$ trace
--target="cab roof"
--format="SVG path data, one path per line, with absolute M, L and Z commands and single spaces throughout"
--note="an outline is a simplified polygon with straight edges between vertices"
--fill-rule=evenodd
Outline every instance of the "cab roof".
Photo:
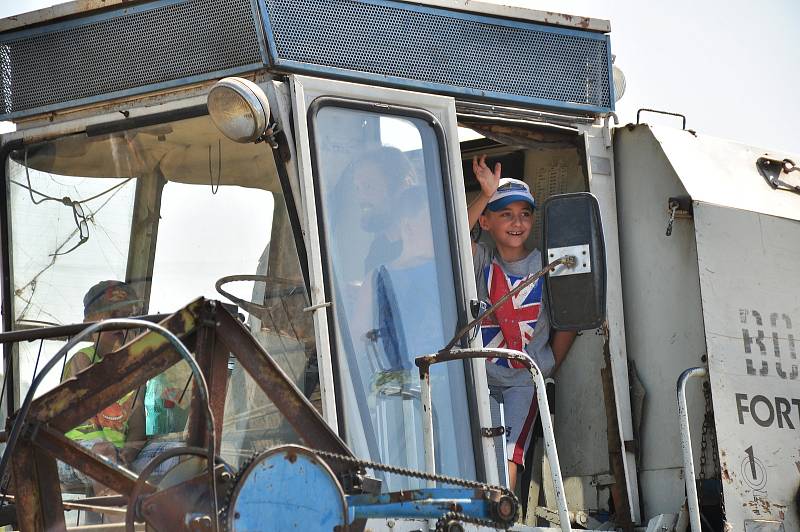
M 533 9 L 508 6 L 498 4 L 468 0 L 419 0 L 406 3 L 444 8 L 474 13 L 497 16 L 544 24 L 607 33 L 611 31 L 610 22 L 606 20 Z M 87 14 L 91 12 L 117 7 L 123 4 L 132 6 L 138 4 L 146 3 L 147 0 L 73 0 L 68 2 L 5 18 L 0 20 L 0 33 L 7 31 Z

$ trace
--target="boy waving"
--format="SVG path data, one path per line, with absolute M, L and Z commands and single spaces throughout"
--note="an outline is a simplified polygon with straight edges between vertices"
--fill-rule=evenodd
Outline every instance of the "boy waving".
M 481 194 L 467 207 L 470 227 L 479 222 L 481 228 L 491 236 L 495 244 L 494 250 L 481 243 L 473 243 L 473 262 L 479 299 L 491 305 L 532 274 L 540 270 L 542 265 L 539 249 L 527 250 L 526 243 L 533 226 L 534 199 L 527 184 L 517 179 L 501 178 L 501 164 L 496 162 L 493 170 L 487 167 L 485 155 L 473 160 L 473 170 L 481 188 Z M 539 279 L 507 301 L 489 318 L 480 325 L 484 347 L 506 348 L 527 352 L 536 362 L 545 377 L 550 376 L 564 359 L 576 335 L 573 331 L 551 331 L 543 297 L 543 279 Z M 486 371 L 491 395 L 504 404 L 509 478 L 509 488 L 515 489 L 518 468 L 524 468 L 524 458 L 531 439 L 531 432 L 537 413 L 534 388 L 530 374 L 521 363 L 504 359 L 487 359 Z

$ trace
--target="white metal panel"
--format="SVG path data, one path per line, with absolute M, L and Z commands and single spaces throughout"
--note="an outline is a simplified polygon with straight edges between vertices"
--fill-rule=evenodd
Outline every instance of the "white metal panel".
M 800 157 L 776 154 L 763 149 L 729 141 L 669 128 L 652 127 L 644 125 L 639 127 L 651 130 L 692 199 L 708 203 L 799 220 L 800 216 L 800 194 L 772 189 L 756 168 L 756 159 L 768 153 L 773 157 L 788 158 L 800 163 Z
M 312 294 L 312 306 L 326 301 L 323 280 L 319 228 L 316 212 L 308 128 L 306 118 L 306 109 L 319 96 L 335 96 L 425 109 L 434 115 L 442 125 L 446 136 L 446 151 L 453 189 L 452 193 L 456 212 L 456 228 L 458 253 L 462 264 L 468 265 L 462 288 L 467 299 L 477 299 L 474 277 L 470 274 L 472 261 L 463 177 L 459 157 L 453 156 L 460 153 L 454 100 L 450 97 L 424 94 L 400 90 L 301 76 L 291 76 L 292 88 L 294 96 L 294 121 L 300 173 L 303 189 L 302 216 L 306 217 L 307 236 Z M 493 438 L 481 438 L 486 481 L 495 485 L 499 482 L 495 454 L 495 447 Z M 491 427 L 491 418 L 488 393 L 478 393 L 478 421 L 481 427 Z M 472 360 L 472 366 L 476 389 L 488 390 L 484 360 Z M 330 343 L 327 326 L 324 326 L 324 342 L 318 344 L 318 349 L 324 350 L 325 364 L 331 367 Z M 315 311 L 315 317 L 325 314 L 325 308 Z M 473 346 L 480 347 L 480 339 L 476 337 Z M 323 334 L 319 327 L 318 336 Z
M 695 206 L 695 222 L 703 311 L 709 357 L 709 364 L 727 518 L 736 530 L 743 530 L 747 519 L 784 521 L 786 530 L 800 530 L 800 522 L 796 499 L 800 485 L 800 381 L 797 356 L 800 319 L 800 222 L 701 203 Z
M 328 303 L 325 292 L 322 271 L 322 259 L 320 251 L 320 240 L 315 205 L 315 194 L 312 180 L 310 178 L 312 170 L 311 157 L 308 147 L 308 130 L 305 118 L 304 89 L 303 84 L 292 78 L 291 88 L 295 103 L 292 107 L 296 138 L 295 151 L 298 155 L 297 162 L 301 189 L 300 200 L 297 206 L 304 231 L 309 267 L 310 302 L 312 307 L 316 308 L 313 313 L 324 419 L 338 434 L 338 422 L 335 404 L 335 394 L 326 307 Z
M 649 129 L 642 126 L 633 129 L 621 128 L 615 132 L 614 147 L 618 215 L 628 359 L 635 363 L 636 373 L 645 391 L 644 403 L 636 406 L 642 413 L 641 423 L 636 426 L 640 457 L 639 474 L 645 519 L 664 513 L 677 513 L 684 501 L 684 484 L 680 475 L 683 466 L 675 391 L 678 377 L 686 368 L 700 366 L 706 351 L 701 308 L 694 229 L 690 218 L 680 218 L 674 222 L 672 236 L 666 236 L 668 198 L 687 193 Z M 703 411 L 702 392 L 695 381 L 687 391 L 695 455 L 699 457 L 699 438 Z
M 634 441 L 634 434 L 631 412 L 625 327 L 623 308 L 621 269 L 616 191 L 613 175 L 594 174 L 590 166 L 589 171 L 589 190 L 597 197 L 600 208 L 606 249 L 607 289 L 607 318 L 610 356 L 620 437 L 620 442 Z M 625 450 L 623 444 L 623 460 L 632 521 L 638 524 L 642 519 L 640 509 L 636 459 L 634 450 Z M 609 158 L 608 168 L 613 167 L 613 152 L 604 142 L 602 128 L 598 126 L 580 126 L 585 137 L 587 157 Z

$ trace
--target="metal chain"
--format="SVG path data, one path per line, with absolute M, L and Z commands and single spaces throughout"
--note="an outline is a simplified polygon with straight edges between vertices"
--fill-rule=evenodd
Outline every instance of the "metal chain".
M 447 484 L 488 491 L 492 490 L 499 491 L 506 495 L 516 498 L 513 492 L 503 486 L 493 486 L 488 484 L 442 475 L 429 473 L 421 471 L 364 460 L 353 457 L 330 452 L 312 449 L 317 456 L 353 465 L 360 468 L 377 470 L 409 477 L 439 482 Z M 485 520 L 471 517 L 455 512 L 448 512 L 438 522 L 445 522 L 451 518 L 495 528 L 508 529 L 516 521 L 516 517 L 508 524 L 492 520 Z M 439 529 L 439 523 L 437 523 L 437 532 Z
M 470 523 L 489 528 L 498 528 L 498 523 L 492 520 L 477 518 L 456 512 L 448 512 L 437 521 L 436 525 L 435 532 L 449 532 L 447 526 L 448 522 L 455 520 L 465 523 Z M 505 528 L 501 526 L 500 528 Z
M 710 438 L 712 445 L 712 461 L 714 478 L 719 478 L 721 482 L 721 465 L 719 461 L 719 454 L 718 441 L 716 435 L 715 423 L 710 381 L 704 381 L 703 390 L 706 406 L 706 416 L 704 420 L 704 432 L 711 431 Z M 720 493 L 720 505 L 723 519 L 726 513 L 724 498 L 724 494 Z
M 710 399 L 710 387 L 708 381 L 703 381 L 703 392 L 705 404 L 704 413 L 704 417 L 702 427 L 700 457 L 700 468 L 699 479 L 702 483 L 706 478 L 707 447 L 708 439 L 708 432 L 710 425 L 710 414 L 711 410 Z M 703 492 L 701 487 L 701 496 Z
M 720 476 L 720 469 L 718 449 L 718 444 L 716 436 L 713 403 L 711 393 L 710 381 L 705 381 L 703 388 L 706 409 L 704 421 L 704 436 L 708 439 L 710 438 L 712 446 L 712 454 L 713 474 L 715 478 Z

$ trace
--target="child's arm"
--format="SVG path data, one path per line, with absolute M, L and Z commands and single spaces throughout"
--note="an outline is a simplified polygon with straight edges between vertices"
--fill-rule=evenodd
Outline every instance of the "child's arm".
M 469 227 L 471 228 L 477 223 L 480 216 L 485 209 L 491 197 L 498 187 L 501 174 L 501 164 L 497 162 L 492 171 L 486 164 L 486 154 L 479 157 L 473 157 L 472 164 L 474 174 L 481 187 L 481 193 L 468 207 L 468 213 Z M 472 246 L 473 254 L 475 249 L 475 244 L 473 241 Z
M 553 372 L 557 371 L 557 370 L 566 357 L 578 333 L 574 331 L 568 331 L 556 330 L 553 334 L 550 342 L 555 361 L 555 366 Z

